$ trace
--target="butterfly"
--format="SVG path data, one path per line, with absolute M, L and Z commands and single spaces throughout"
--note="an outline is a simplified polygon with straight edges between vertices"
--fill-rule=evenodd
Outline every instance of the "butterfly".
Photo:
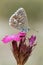
M 9 22 L 9 24 L 10 26 L 19 30 L 22 32 L 27 32 L 32 29 L 33 30 L 37 32 L 39 31 L 37 31 L 33 28 L 30 28 L 28 24 L 28 19 L 25 11 L 24 8 L 20 8 L 10 17 Z
M 19 30 L 23 32 L 28 32 L 30 29 L 30 27 L 28 27 L 28 21 L 26 13 L 24 9 L 25 8 L 19 8 L 10 18 L 9 20 L 9 24 L 10 26 Z

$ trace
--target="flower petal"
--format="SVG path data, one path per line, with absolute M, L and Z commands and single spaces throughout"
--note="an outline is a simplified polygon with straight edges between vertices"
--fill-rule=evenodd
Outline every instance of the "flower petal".
M 25 32 L 19 32 L 18 35 L 20 36 L 24 36 L 25 38 L 26 34 Z
M 37 37 L 32 35 L 29 39 L 29 42 L 30 46 L 33 46 L 34 43 L 36 39 L 36 38 Z
M 5 36 L 2 40 L 2 42 L 7 43 L 13 40 L 17 41 L 21 40 L 20 39 L 18 35 L 12 35 L 8 36 Z
M 20 32 L 17 34 L 9 35 L 5 36 L 2 40 L 2 42 L 7 43 L 14 40 L 16 41 L 20 41 L 21 37 L 19 36 L 25 36 L 26 34 L 22 32 Z

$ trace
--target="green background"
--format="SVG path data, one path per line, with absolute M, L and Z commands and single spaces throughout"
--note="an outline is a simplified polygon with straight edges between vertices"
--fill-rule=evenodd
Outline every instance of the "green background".
M 10 29 L 9 23 L 9 19 L 10 17 L 18 8 L 23 7 L 25 10 L 27 14 L 28 19 L 29 23 L 28 21 L 30 27 L 34 29 L 39 31 L 38 34 L 35 30 L 34 33 L 32 30 L 33 35 L 35 33 L 37 36 L 37 45 L 35 49 L 33 51 L 30 58 L 28 60 L 26 64 L 24 65 L 43 65 L 43 0 L 0 0 L 0 39 L 1 40 L 4 36 L 9 34 L 13 34 L 17 32 L 18 32 L 18 30 L 11 28 Z M 11 51 L 11 45 L 7 44 L 7 45 L 4 44 L 0 41 L 0 61 L 0 65 L 16 65 L 16 61 L 14 57 L 13 56 L 12 52 Z M 31 35 L 31 32 L 30 33 Z

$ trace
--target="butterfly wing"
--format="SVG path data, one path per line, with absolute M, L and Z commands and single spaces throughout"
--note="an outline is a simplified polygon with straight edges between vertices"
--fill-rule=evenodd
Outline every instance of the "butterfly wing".
M 14 28 L 18 29 L 22 31 L 26 31 L 29 30 L 28 25 L 28 21 L 25 10 L 23 8 L 19 8 L 10 18 L 9 23 L 9 25 L 13 27 Z

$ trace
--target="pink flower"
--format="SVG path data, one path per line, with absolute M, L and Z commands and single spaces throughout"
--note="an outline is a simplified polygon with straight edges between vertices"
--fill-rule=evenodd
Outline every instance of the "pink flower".
M 29 45 L 32 46 L 33 46 L 36 39 L 36 38 L 37 37 L 32 35 L 29 39 Z
M 20 41 L 20 40 L 22 36 L 25 36 L 27 34 L 23 32 L 19 32 L 18 34 L 9 35 L 5 36 L 2 40 L 2 42 L 6 44 L 7 43 L 14 40 L 15 41 Z M 20 37 L 20 36 L 21 36 L 21 37 Z
M 24 32 L 20 32 L 17 34 L 9 35 L 5 36 L 2 40 L 2 42 L 6 44 L 7 43 L 14 40 L 15 41 L 17 42 L 21 40 L 21 38 L 23 42 L 25 37 L 26 40 L 26 33 Z M 36 39 L 36 38 L 37 37 L 32 35 L 29 39 L 29 45 L 32 46 L 33 46 L 34 43 Z M 23 37 L 24 37 L 24 38 L 23 39 Z
M 19 32 L 18 34 L 8 35 L 4 37 L 2 40 L 3 43 L 5 43 L 5 44 L 11 41 L 11 44 L 12 44 L 12 51 L 14 56 L 17 62 L 17 63 L 21 63 L 22 62 L 24 64 L 25 64 L 29 56 L 29 58 L 32 51 L 32 49 L 34 47 L 35 44 L 34 43 L 36 39 L 36 36 L 34 36 L 32 35 L 30 38 L 28 38 L 28 42 L 26 42 L 27 38 L 26 38 L 26 33 L 25 32 Z M 28 47 L 26 43 L 28 43 Z M 18 43 L 19 43 L 19 46 Z M 18 42 L 19 41 L 19 42 Z M 28 42 L 29 42 L 29 43 Z

